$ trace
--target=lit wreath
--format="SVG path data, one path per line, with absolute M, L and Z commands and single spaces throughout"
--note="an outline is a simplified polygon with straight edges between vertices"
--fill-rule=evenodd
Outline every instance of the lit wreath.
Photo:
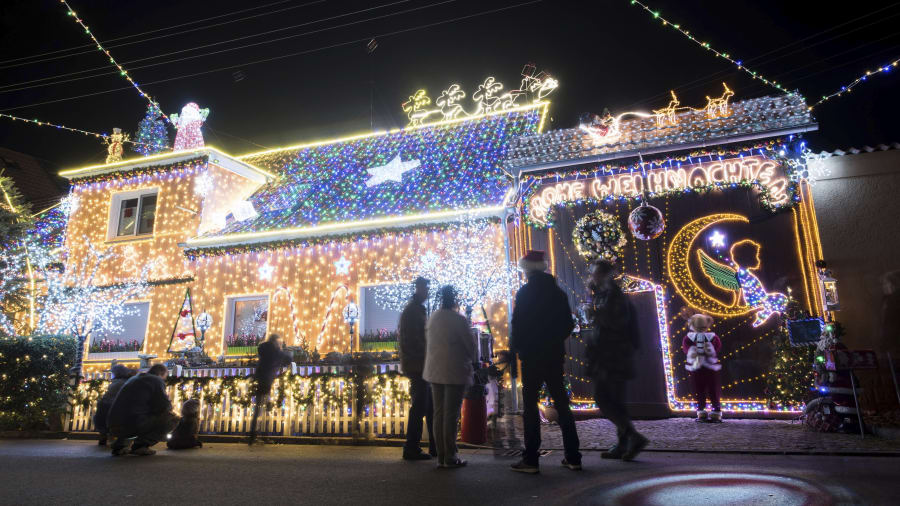
M 623 230 L 615 216 L 600 209 L 584 216 L 577 221 L 573 233 L 573 242 L 579 254 L 589 262 L 600 258 L 615 263 L 621 255 L 627 240 Z

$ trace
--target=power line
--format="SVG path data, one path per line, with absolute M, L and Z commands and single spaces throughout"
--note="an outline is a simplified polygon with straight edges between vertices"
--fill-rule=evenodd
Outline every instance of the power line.
M 454 2 L 459 0 L 446 0 L 436 3 L 337 25 L 272 39 L 243 45 L 216 51 L 155 63 L 131 67 L 131 71 L 135 70 L 209 56 L 289 39 L 327 31 L 408 13 Z M 410 0 L 402 0 L 391 3 L 312 21 L 291 26 L 217 42 L 133 60 L 122 65 L 130 65 L 134 63 L 192 51 L 208 47 L 234 42 L 267 34 L 349 16 L 406 2 Z M 2 90 L 16 84 L 0 87 L 0 93 L 4 93 L 48 86 L 109 75 L 113 74 L 105 71 L 104 73 L 68 79 L 47 83 Z M 105 66 L 90 70 L 96 70 L 106 68 Z
M 492 14 L 542 2 L 542 0 L 531 0 L 529 1 L 458 17 L 376 35 L 371 35 L 362 38 L 321 47 L 252 61 L 240 64 L 223 67 L 144 83 L 145 86 L 173 81 L 212 73 L 227 70 L 308 54 L 367 41 L 373 38 L 383 38 L 459 21 Z M 130 89 L 132 87 L 124 87 L 85 94 L 76 96 L 17 106 L 4 109 L 0 112 L 32 107 L 73 100 Z
M 311 2 L 237 19 L 214 24 L 204 27 L 198 27 L 178 32 L 125 43 L 108 45 L 107 48 L 113 48 L 156 40 L 162 38 L 206 29 L 277 13 L 324 2 L 327 0 L 316 0 Z M 292 0 L 282 0 L 282 1 L 257 7 L 246 9 L 204 19 L 140 33 L 109 39 L 105 42 L 117 41 L 188 25 L 252 10 L 256 10 L 262 8 Z M 27 65 L 85 54 L 94 52 L 91 50 L 74 53 L 16 64 L 0 66 L 0 69 Z M 29 58 L 86 48 L 95 48 L 94 44 L 80 46 L 54 51 L 32 56 L 0 61 L 0 65 Z

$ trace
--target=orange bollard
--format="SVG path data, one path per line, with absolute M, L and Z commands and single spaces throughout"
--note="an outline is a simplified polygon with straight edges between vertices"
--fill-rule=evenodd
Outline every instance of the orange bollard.
M 462 404 L 461 421 L 461 441 L 470 444 L 484 444 L 487 440 L 487 407 L 485 395 L 467 395 Z

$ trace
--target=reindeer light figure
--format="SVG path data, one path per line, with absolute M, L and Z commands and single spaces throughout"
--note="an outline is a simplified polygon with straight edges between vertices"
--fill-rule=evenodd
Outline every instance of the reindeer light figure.
M 728 88 L 727 84 L 723 83 L 724 91 L 721 97 L 713 99 L 706 95 L 707 103 L 706 108 L 707 119 L 713 119 L 719 117 L 727 117 L 730 113 L 728 106 L 728 102 L 731 97 L 734 96 L 734 92 Z
M 462 105 L 457 102 L 466 97 L 465 93 L 458 84 L 453 84 L 450 88 L 444 90 L 436 101 L 436 105 L 439 107 L 444 120 L 454 119 L 467 114 Z
M 495 77 L 488 77 L 472 96 L 477 105 L 475 114 L 486 113 L 499 108 L 502 104 L 501 98 L 495 95 L 504 87 L 502 83 L 496 81 Z
M 431 104 L 431 100 L 424 89 L 420 89 L 410 96 L 407 101 L 402 104 L 402 109 L 408 116 L 410 126 L 414 126 L 421 125 L 426 118 L 430 115 L 441 111 L 435 109 L 429 110 L 425 107 Z
M 671 98 L 670 102 L 665 108 L 653 110 L 657 122 L 657 126 L 662 127 L 668 122 L 671 126 L 677 124 L 676 113 L 679 108 L 680 102 L 673 90 L 670 90 Z

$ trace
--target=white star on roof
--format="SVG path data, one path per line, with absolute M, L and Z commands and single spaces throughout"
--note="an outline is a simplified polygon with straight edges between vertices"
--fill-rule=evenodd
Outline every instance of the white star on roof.
M 336 274 L 341 275 L 341 274 L 345 275 L 349 275 L 349 268 L 352 263 L 342 255 L 340 259 L 334 263 L 336 270 Z
M 371 176 L 366 182 L 366 186 L 370 187 L 378 185 L 386 181 L 402 182 L 402 177 L 405 172 L 417 168 L 421 164 L 419 160 L 402 161 L 399 153 L 387 164 L 366 169 Z

